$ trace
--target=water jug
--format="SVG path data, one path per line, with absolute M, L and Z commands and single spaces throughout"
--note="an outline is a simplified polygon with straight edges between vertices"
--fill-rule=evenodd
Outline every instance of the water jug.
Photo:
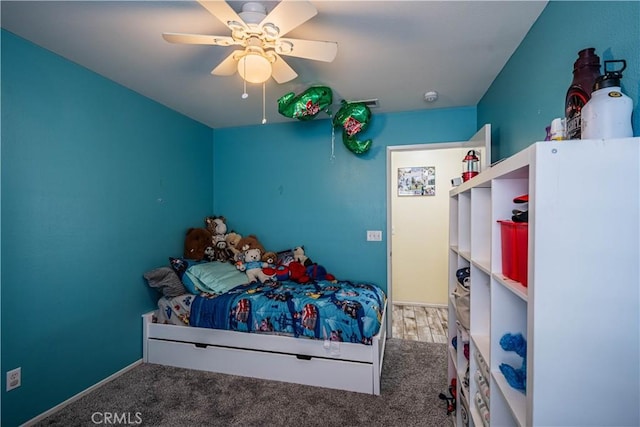
M 633 106 L 633 100 L 621 92 L 620 81 L 626 65 L 626 60 L 611 60 L 604 62 L 604 75 L 597 78 L 590 99 L 582 110 L 582 118 L 581 127 L 582 139 L 621 138 L 633 136 L 631 121 Z M 621 64 L 621 68 L 617 70 L 612 70 L 613 64 Z

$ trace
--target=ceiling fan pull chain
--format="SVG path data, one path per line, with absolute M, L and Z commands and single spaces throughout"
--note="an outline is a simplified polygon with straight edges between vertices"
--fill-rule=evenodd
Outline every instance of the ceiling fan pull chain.
M 248 98 L 248 94 L 246 88 L 246 81 L 243 77 L 243 88 L 242 99 L 246 99 Z M 245 67 L 245 71 L 246 69 L 246 55 L 243 59 Z
M 263 109 L 263 113 L 262 124 L 266 124 L 267 121 L 266 116 L 266 94 L 265 96 L 266 88 L 266 84 L 267 83 L 263 82 L 262 105 Z

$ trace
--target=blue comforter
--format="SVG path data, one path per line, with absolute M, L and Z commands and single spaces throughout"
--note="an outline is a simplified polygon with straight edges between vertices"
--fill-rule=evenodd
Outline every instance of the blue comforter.
M 372 284 L 346 281 L 318 281 L 302 284 L 291 281 L 264 283 L 251 283 L 238 286 L 226 293 L 213 297 L 196 296 L 192 303 L 189 322 L 192 326 L 245 332 L 266 333 L 367 344 L 371 344 L 371 339 L 379 332 L 386 296 L 381 289 Z

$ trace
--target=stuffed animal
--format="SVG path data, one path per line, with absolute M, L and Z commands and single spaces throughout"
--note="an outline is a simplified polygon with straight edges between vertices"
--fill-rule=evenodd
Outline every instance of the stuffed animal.
M 282 281 L 289 280 L 290 278 L 290 272 L 289 267 L 285 265 L 280 264 L 276 266 L 275 271 L 275 279 L 278 281 Z
M 210 262 L 217 260 L 216 259 L 216 252 L 212 246 L 208 246 L 205 250 L 205 254 L 204 259 Z
M 227 245 L 228 259 L 230 262 L 234 263 L 240 260 L 240 250 L 236 248 L 242 237 L 241 235 L 233 231 L 226 234 L 225 239 Z
M 227 243 L 225 238 L 227 231 L 226 219 L 222 216 L 210 216 L 205 218 L 205 223 L 207 230 L 212 234 L 212 240 L 213 256 L 209 255 L 210 261 L 216 260 L 222 262 L 228 261 L 229 257 L 229 253 L 227 250 Z
M 205 258 L 205 252 L 207 247 L 211 247 L 212 241 L 211 233 L 206 228 L 188 228 L 185 238 L 183 258 L 200 261 Z
M 298 283 L 307 283 L 310 279 L 306 272 L 306 268 L 300 262 L 296 261 L 291 261 L 288 266 L 289 272 L 289 279 Z
M 304 247 L 302 246 L 298 246 L 293 249 L 294 259 L 294 260 L 299 262 L 306 267 L 312 264 L 312 262 L 305 254 Z
M 205 218 L 205 222 L 206 228 L 210 231 L 212 235 L 225 235 L 227 232 L 227 228 L 226 221 L 225 217 L 221 216 L 210 216 Z
M 254 234 L 244 237 L 242 237 L 236 245 L 236 249 L 238 249 L 243 255 L 246 250 L 251 249 L 256 249 L 254 248 L 260 249 L 261 256 L 266 252 L 264 248 L 255 235 Z
M 336 280 L 334 276 L 326 271 L 325 267 L 314 263 L 315 264 L 306 267 L 306 275 L 312 280 L 326 280 L 331 281 Z
M 245 272 L 248 278 L 250 283 L 258 281 L 262 283 L 273 279 L 273 275 L 268 275 L 263 272 L 263 268 L 268 267 L 269 264 L 261 261 L 262 253 L 259 248 L 251 248 L 246 250 L 242 253 L 243 261 L 239 261 L 236 266 L 239 270 Z
M 267 252 L 262 255 L 262 262 L 268 264 L 262 269 L 264 273 L 268 276 L 274 276 L 276 273 L 277 254 L 273 252 Z
M 274 252 L 265 252 L 262 256 L 262 261 L 268 264 L 269 264 L 270 267 L 274 267 L 274 269 L 277 262 L 277 254 Z

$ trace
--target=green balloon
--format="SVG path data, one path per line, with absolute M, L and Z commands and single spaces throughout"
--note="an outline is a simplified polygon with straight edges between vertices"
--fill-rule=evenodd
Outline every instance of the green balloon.
M 369 150 L 372 144 L 372 140 L 370 139 L 363 141 L 358 140 L 356 137 L 357 134 L 363 131 L 368 127 L 371 117 L 370 109 L 363 103 L 348 103 L 343 100 L 342 106 L 334 117 L 333 122 L 334 127 L 341 126 L 343 129 L 343 142 L 346 147 L 355 154 L 361 154 Z
M 363 141 L 358 140 L 355 136 L 349 136 L 345 130 L 343 130 L 343 144 L 351 151 L 355 154 L 362 154 L 369 150 L 372 144 L 372 140 L 370 139 Z
M 327 111 L 332 103 L 332 90 L 324 86 L 315 86 L 306 90 L 297 96 L 292 92 L 286 94 L 278 99 L 278 109 L 279 113 L 286 117 L 292 118 L 296 118 L 300 120 L 310 120 L 316 117 L 320 111 Z

